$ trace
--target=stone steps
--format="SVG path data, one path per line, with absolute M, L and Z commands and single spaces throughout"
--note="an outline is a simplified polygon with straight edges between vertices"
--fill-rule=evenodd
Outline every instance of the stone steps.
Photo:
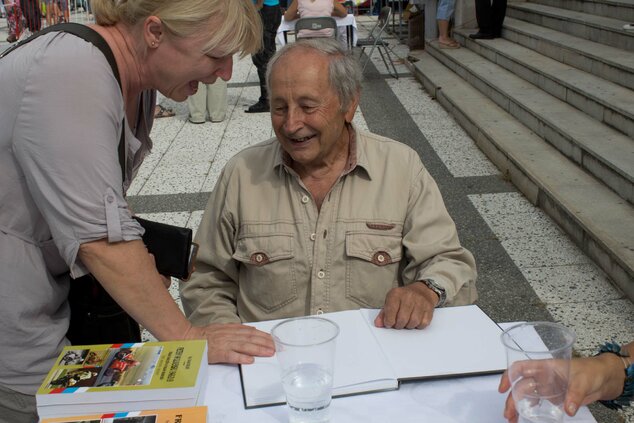
M 623 25 L 632 21 L 601 16 L 534 3 L 518 2 L 518 3 L 508 3 L 506 16 L 535 24 L 595 42 L 632 52 L 634 48 L 634 32 L 624 30 Z
M 507 17 L 504 22 L 504 38 L 508 40 L 529 48 L 558 61 L 572 66 L 630 89 L 634 89 L 634 53 L 613 47 L 594 42 L 530 23 Z
M 609 187 L 629 202 L 634 203 L 634 142 L 630 137 L 595 119 L 564 101 L 577 95 L 565 85 L 559 90 L 554 82 L 538 70 L 554 66 L 553 60 L 544 56 L 531 58 L 535 63 L 522 65 L 512 61 L 509 57 L 538 54 L 502 39 L 479 41 L 465 40 L 466 33 L 457 29 L 456 34 L 469 47 L 453 50 L 438 49 L 434 43 L 428 43 L 428 53 L 480 91 L 513 117 L 559 150 L 562 154 Z M 496 62 L 504 62 L 510 70 L 505 69 Z M 559 98 L 546 91 L 558 92 Z M 482 52 L 478 54 L 470 49 Z
M 494 88 L 519 79 L 500 67 L 465 49 L 451 50 L 437 50 L 432 43 L 428 43 L 426 52 L 421 55 L 419 61 L 410 64 L 414 73 L 423 83 L 428 92 L 435 96 L 444 107 L 449 110 L 487 155 L 533 203 L 546 211 L 572 238 L 584 251 L 604 269 L 630 298 L 634 300 L 634 249 L 632 245 L 634 238 L 634 207 L 563 154 L 540 136 L 522 124 L 509 113 L 520 106 Z M 521 80 L 515 88 L 518 94 L 525 90 L 536 88 L 531 84 Z M 481 72 L 489 72 L 497 77 L 492 87 L 486 81 Z
M 585 13 L 598 16 L 608 17 L 621 20 L 623 19 L 634 23 L 634 0 L 532 0 L 532 2 L 553 7 L 561 7 L 566 9 Z
M 455 35 L 463 45 L 467 45 L 469 50 L 473 51 L 537 86 L 548 93 L 574 107 L 597 120 L 614 128 L 630 137 L 634 137 L 634 91 L 574 67 L 545 56 L 538 52 L 508 40 L 500 39 L 489 41 L 474 41 L 467 37 L 470 31 L 456 30 Z

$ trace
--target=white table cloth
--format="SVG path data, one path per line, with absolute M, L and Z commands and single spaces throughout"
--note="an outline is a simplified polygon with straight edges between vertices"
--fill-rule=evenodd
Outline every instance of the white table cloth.
M 399 390 L 346 397 L 333 399 L 331 406 L 331 423 L 503 423 L 508 423 L 502 416 L 506 395 L 498 394 L 497 389 L 500 375 L 485 376 L 407 383 L 402 384 Z M 209 369 L 208 382 L 204 404 L 208 406 L 209 423 L 286 423 L 288 419 L 286 406 L 276 406 L 245 410 L 238 367 L 233 365 L 211 365 Z M 582 407 L 575 418 L 566 418 L 565 422 L 584 423 L 596 423 L 588 408 Z
M 349 26 L 352 30 L 352 44 L 348 39 L 349 45 L 356 46 L 357 40 L 358 40 L 356 19 L 353 14 L 349 14 L 345 17 L 333 17 L 337 23 L 338 31 L 340 33 L 344 33 Z M 279 45 L 285 45 L 286 41 L 284 36 L 285 32 L 292 31 L 294 30 L 297 20 L 287 21 L 282 17 L 282 21 L 277 30 L 276 40 Z
M 500 375 L 483 376 L 403 383 L 398 390 L 378 393 L 374 393 L 333 399 L 331 405 L 331 423 L 508 423 L 502 415 L 507 394 L 501 394 L 497 391 Z M 286 423 L 288 419 L 286 406 L 276 406 L 245 410 L 238 366 L 232 365 L 210 365 L 204 403 L 209 409 L 210 423 Z M 597 423 L 586 407 L 582 407 L 574 418 L 566 416 L 563 422 L 580 423 Z M 516 323 L 501 323 L 500 326 L 504 329 Z

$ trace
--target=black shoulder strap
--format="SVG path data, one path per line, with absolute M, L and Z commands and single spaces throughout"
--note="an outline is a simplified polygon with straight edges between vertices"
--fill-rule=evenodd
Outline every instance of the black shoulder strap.
M 101 35 L 92 29 L 84 25 L 76 23 L 61 23 L 46 28 L 38 32 L 30 37 L 15 44 L 0 54 L 0 59 L 4 57 L 13 51 L 38 37 L 51 32 L 64 32 L 72 34 L 91 43 L 100 50 L 107 60 L 121 89 L 121 82 L 117 64 L 111 49 Z M 122 124 L 122 129 L 118 149 L 119 161 L 122 173 L 122 182 L 125 181 L 125 158 L 126 154 L 125 143 L 125 118 Z

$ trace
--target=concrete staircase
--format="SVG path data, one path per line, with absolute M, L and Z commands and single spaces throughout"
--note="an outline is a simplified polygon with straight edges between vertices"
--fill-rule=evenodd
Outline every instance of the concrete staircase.
M 545 210 L 611 277 L 630 299 L 634 299 L 634 32 L 624 30 L 623 25 L 634 21 L 634 0 L 538 0 L 529 2 L 509 3 L 501 39 L 475 41 L 467 37 L 474 29 L 455 29 L 454 36 L 464 48 L 452 50 L 440 49 L 435 41 L 426 42 L 426 52 L 411 66 L 425 86 L 472 136 L 480 147 L 532 202 Z

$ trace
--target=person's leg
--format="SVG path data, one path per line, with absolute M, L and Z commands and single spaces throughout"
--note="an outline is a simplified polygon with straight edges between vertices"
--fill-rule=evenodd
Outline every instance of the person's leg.
M 455 0 L 440 0 L 438 3 L 436 16 L 439 32 L 438 41 L 441 47 L 450 48 L 458 48 L 459 44 L 449 36 L 449 22 L 453 14 L 455 7 Z
M 52 25 L 54 24 L 56 19 L 54 19 L 55 15 L 53 3 L 56 1 L 54 0 L 47 0 L 45 1 L 46 9 L 46 23 L 47 27 Z
M 490 0 L 475 0 L 476 12 L 476 19 L 478 24 L 479 30 L 477 34 L 471 34 L 470 37 L 473 38 L 493 38 L 493 31 L 491 23 L 491 5 Z
M 36 403 L 35 396 L 23 394 L 12 390 L 4 386 L 0 385 L 0 423 L 34 423 L 38 422 L 38 418 L 36 408 Z
M 506 11 L 507 4 L 507 0 L 493 0 L 491 5 L 492 25 L 492 32 L 495 37 L 500 37 L 502 29 Z
M 68 0 L 59 0 L 59 6 L 62 12 L 63 18 L 64 18 L 64 22 L 70 22 L 70 12 L 68 2 Z
M 189 112 L 189 121 L 193 123 L 204 123 L 206 120 L 206 107 L 207 93 L 206 84 L 199 82 L 198 85 L 198 89 L 195 94 L 188 97 L 187 101 Z
M 220 122 L 225 119 L 227 110 L 227 82 L 219 78 L 218 78 L 214 84 L 207 85 L 207 109 L 211 122 Z
M 257 69 L 260 86 L 260 97 L 257 103 L 247 109 L 249 113 L 269 112 L 268 97 L 265 78 L 267 65 L 270 58 L 274 55 L 276 50 L 275 39 L 276 33 L 281 21 L 281 10 L 279 6 L 264 6 L 260 11 L 260 15 L 263 25 L 263 47 L 259 52 L 252 56 L 253 62 Z

